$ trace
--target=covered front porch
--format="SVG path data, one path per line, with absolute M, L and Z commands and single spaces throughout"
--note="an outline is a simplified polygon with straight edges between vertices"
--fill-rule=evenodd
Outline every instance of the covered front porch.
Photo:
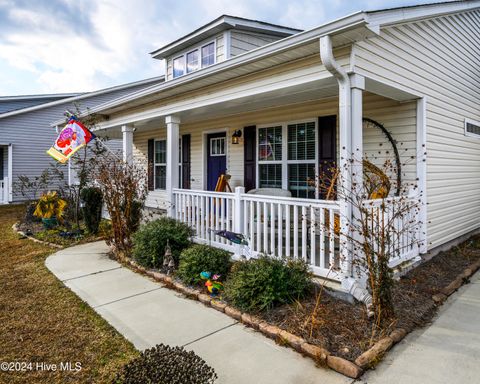
M 335 166 L 341 162 L 341 148 L 355 140 L 354 149 L 380 166 L 389 156 L 388 140 L 382 132 L 362 123 L 355 126 L 358 131 L 342 135 L 339 126 L 339 99 L 335 87 L 322 89 L 326 97 L 290 104 L 284 102 L 293 98 L 267 99 L 271 104 L 266 108 L 248 111 L 245 105 L 238 103 L 233 114 L 230 103 L 220 103 L 200 111 L 196 109 L 181 113 L 122 126 L 125 161 L 146 161 L 150 170 L 150 191 L 146 206 L 165 210 L 168 215 L 189 224 L 195 231 L 195 241 L 230 250 L 238 256 L 254 257 L 260 254 L 282 257 L 300 258 L 306 261 L 317 276 L 339 281 L 352 274 L 351 256 L 343 249 L 347 243 L 340 230 L 348 209 L 341 200 L 326 196 L 319 186 L 324 164 Z M 360 89 L 355 102 L 362 104 L 355 119 L 361 121 L 364 116 L 382 122 L 401 147 L 402 182 L 411 184 L 410 199 L 418 199 L 418 187 L 415 191 L 418 168 L 417 132 L 419 101 L 405 100 L 401 102 Z M 402 235 L 392 241 L 392 267 L 419 255 L 420 231 L 416 234 Z M 220 174 L 229 174 L 232 191 L 214 192 L 215 184 Z M 247 244 L 238 245 L 218 235 L 218 230 L 243 234 Z M 420 220 L 418 213 L 412 211 L 411 215 L 396 220 L 395 226 L 400 227 L 408 222 Z M 380 201 L 370 201 L 377 221 L 381 214 Z M 387 203 L 399 199 L 393 186 Z M 287 193 L 265 193 L 272 187 Z M 388 175 L 392 180 L 396 177 L 393 171 Z
M 123 138 L 124 160 L 144 164 L 149 170 L 149 193 L 146 206 L 164 210 L 168 215 L 191 225 L 195 229 L 196 241 L 231 250 L 238 256 L 265 254 L 277 257 L 301 258 L 309 264 L 316 275 L 340 281 L 353 276 L 353 249 L 348 230 L 354 209 L 346 198 L 327 197 L 319 187 L 325 166 L 339 168 L 342 180 L 362 184 L 362 160 L 366 158 L 380 167 L 393 156 L 392 140 L 398 145 L 398 161 L 386 173 L 393 183 L 388 199 L 369 201 L 373 227 L 390 214 L 392 227 L 401 228 L 408 223 L 420 223 L 418 231 L 391 237 L 391 265 L 395 266 L 426 252 L 425 164 L 425 100 L 401 87 L 383 83 L 368 75 L 345 73 L 346 84 L 341 85 L 318 61 L 318 56 L 309 56 L 272 74 L 225 82 L 224 86 L 210 86 L 200 91 L 189 92 L 125 111 L 116 106 L 104 111 L 110 118 L 99 125 L 106 136 Z M 398 199 L 422 200 L 421 209 L 395 219 L 393 208 Z M 213 190 L 220 174 L 229 174 L 232 192 L 217 192 Z M 220 229 L 244 235 L 247 244 L 239 245 L 218 236 Z M 364 116 L 382 124 L 392 137 L 390 142 L 384 132 L 364 122 Z M 402 185 L 410 185 L 399 195 L 396 191 L 397 176 L 394 169 L 400 169 Z M 289 194 L 249 193 L 253 189 L 264 190 L 274 187 Z M 348 57 L 349 52 L 340 53 L 341 57 Z

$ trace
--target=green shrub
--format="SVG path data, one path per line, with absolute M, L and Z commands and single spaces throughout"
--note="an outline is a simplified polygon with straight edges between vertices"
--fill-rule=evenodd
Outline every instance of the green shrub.
M 98 235 L 106 239 L 108 239 L 112 238 L 113 235 L 112 230 L 112 224 L 110 220 L 106 219 L 102 219 L 99 224 L 98 233 Z
M 213 384 L 217 378 L 215 371 L 201 358 L 192 351 L 187 352 L 183 347 L 171 347 L 161 344 L 141 352 L 140 356 L 127 363 L 115 377 L 112 383 L 123 384 L 142 384 L 146 383 L 167 384 L 181 383 L 190 384 Z
M 204 271 L 214 274 L 218 274 L 225 278 L 229 271 L 231 266 L 231 254 L 227 251 L 205 245 L 195 244 L 181 252 L 178 270 L 175 275 L 188 284 L 198 284 L 201 280 L 200 273 Z
M 88 187 L 81 190 L 80 196 L 84 203 L 82 210 L 85 223 L 85 225 L 89 233 L 94 234 L 98 234 L 99 226 L 101 219 L 103 200 L 103 196 L 101 190 L 95 187 Z
M 311 283 L 311 274 L 306 263 L 299 260 L 286 260 L 267 257 L 264 256 L 257 259 L 251 259 L 247 261 L 240 261 L 234 264 L 231 272 L 225 286 L 225 296 L 233 305 L 242 310 L 249 311 L 259 311 L 271 308 L 276 305 L 290 302 L 304 295 Z
M 134 248 L 133 249 L 133 258 L 141 265 L 148 267 L 161 268 L 163 263 L 163 258 L 168 239 L 171 248 L 173 257 L 177 265 L 181 252 L 191 244 L 190 240 L 193 235 L 193 230 L 186 224 L 180 222 L 172 218 L 164 217 L 155 220 L 144 225 L 134 234 L 133 239 Z

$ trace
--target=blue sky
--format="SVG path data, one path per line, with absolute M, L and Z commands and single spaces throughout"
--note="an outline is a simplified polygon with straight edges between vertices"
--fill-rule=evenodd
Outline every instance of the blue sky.
M 148 53 L 184 35 L 223 14 L 227 14 L 305 29 L 314 27 L 336 18 L 361 10 L 369 10 L 432 2 L 435 0 L 283 0 L 82 0 L 0 0 L 0 96 L 26 94 L 90 91 L 163 74 L 163 62 L 150 57 Z

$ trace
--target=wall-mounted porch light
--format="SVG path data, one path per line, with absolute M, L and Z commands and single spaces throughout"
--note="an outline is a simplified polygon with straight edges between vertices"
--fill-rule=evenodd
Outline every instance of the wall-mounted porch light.
M 240 130 L 235 130 L 232 135 L 232 144 L 239 144 L 239 139 L 242 135 L 242 131 Z

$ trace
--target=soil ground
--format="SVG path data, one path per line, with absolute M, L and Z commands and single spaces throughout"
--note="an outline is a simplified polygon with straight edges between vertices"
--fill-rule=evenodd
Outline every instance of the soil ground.
M 431 297 L 452 281 L 468 266 L 480 258 L 480 234 L 446 252 L 443 252 L 412 270 L 395 283 L 393 294 L 394 298 L 396 318 L 388 328 L 382 330 L 376 329 L 372 321 L 367 318 L 365 307 L 360 304 L 351 305 L 333 297 L 318 287 L 307 297 L 294 303 L 275 308 L 258 315 L 267 321 L 276 325 L 290 332 L 301 336 L 311 343 L 322 346 L 329 350 L 332 354 L 353 360 L 372 346 L 375 342 L 389 331 L 396 327 L 404 328 L 408 331 L 429 324 L 436 312 L 437 308 Z M 317 299 L 319 303 L 315 311 Z

